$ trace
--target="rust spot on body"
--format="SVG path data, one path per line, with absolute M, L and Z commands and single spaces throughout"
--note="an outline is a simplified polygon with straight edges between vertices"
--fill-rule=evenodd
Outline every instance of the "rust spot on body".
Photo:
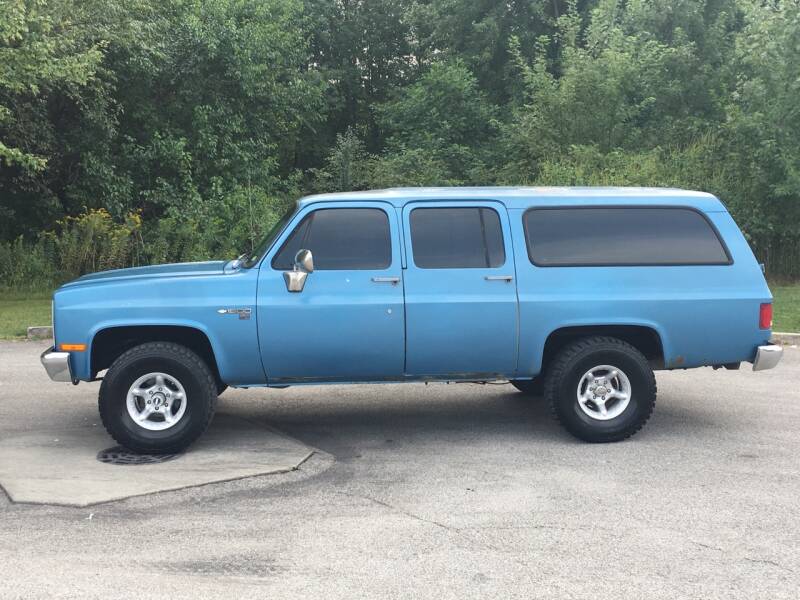
M 681 355 L 678 355 L 671 363 L 672 368 L 673 367 L 678 367 L 682 366 L 685 362 L 685 358 Z

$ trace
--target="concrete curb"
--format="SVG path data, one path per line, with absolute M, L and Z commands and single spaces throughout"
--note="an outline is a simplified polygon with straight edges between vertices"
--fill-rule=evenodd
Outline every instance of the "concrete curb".
M 53 338 L 53 328 L 50 326 L 33 326 L 27 328 L 27 339 L 32 340 L 44 340 Z
M 297 470 L 315 454 L 316 450 L 283 433 L 277 433 L 252 421 L 224 413 L 219 413 L 203 437 L 189 450 L 171 461 L 132 467 L 111 465 L 96 460 L 98 451 L 112 442 L 103 429 L 87 420 L 79 426 L 11 434 L 0 440 L 0 485 L 12 503 L 84 507 L 141 496 L 256 477 L 282 474 Z
M 773 332 L 771 340 L 773 343 L 783 345 L 800 345 L 800 333 L 777 332 Z

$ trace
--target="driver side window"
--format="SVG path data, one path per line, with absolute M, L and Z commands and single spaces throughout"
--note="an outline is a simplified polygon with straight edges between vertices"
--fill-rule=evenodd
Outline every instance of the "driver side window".
M 272 267 L 277 270 L 292 270 L 296 253 L 302 249 L 311 250 L 314 258 L 315 270 L 380 270 L 389 268 L 392 259 L 390 227 L 387 214 L 383 210 L 372 208 L 326 208 L 313 211 L 306 215 L 287 239 L 272 261 Z

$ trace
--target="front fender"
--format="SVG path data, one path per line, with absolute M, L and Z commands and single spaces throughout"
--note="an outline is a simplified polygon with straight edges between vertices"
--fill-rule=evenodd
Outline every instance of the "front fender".
M 74 377 L 88 381 L 91 376 L 91 352 L 97 334 L 112 327 L 163 326 L 192 328 L 206 336 L 214 354 L 220 376 L 224 382 L 233 385 L 258 385 L 266 382 L 259 351 L 255 310 L 256 276 L 251 271 L 226 275 L 166 278 L 155 280 L 112 280 L 102 284 L 62 288 L 55 294 L 55 334 L 57 343 L 86 343 L 86 352 L 71 352 L 70 363 Z
M 222 381 L 229 381 L 236 371 L 229 355 L 215 332 L 209 329 L 204 323 L 194 320 L 187 319 L 181 320 L 159 319 L 111 319 L 96 324 L 89 332 L 86 342 L 87 348 L 85 353 L 73 353 L 70 358 L 74 376 L 82 380 L 88 380 L 91 376 L 91 359 L 95 340 L 98 334 L 107 330 L 120 327 L 179 327 L 193 329 L 202 333 L 209 341 Z

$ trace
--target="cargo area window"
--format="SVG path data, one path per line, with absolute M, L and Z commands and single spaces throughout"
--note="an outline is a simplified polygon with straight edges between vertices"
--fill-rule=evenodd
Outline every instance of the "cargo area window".
M 505 264 L 505 251 L 502 230 L 498 213 L 493 209 L 482 207 L 445 207 L 441 208 L 416 208 L 410 212 L 411 237 L 414 265 L 424 269 L 463 268 L 494 268 Z
M 392 257 L 390 228 L 387 214 L 383 210 L 372 208 L 333 208 L 316 210 L 306 215 L 287 239 L 272 261 L 272 268 L 280 270 L 291 270 L 296 253 L 301 249 L 311 250 L 316 270 L 381 270 L 390 267 Z
M 690 208 L 650 207 L 553 208 L 529 209 L 523 217 L 527 248 L 531 262 L 538 266 L 658 266 L 681 265 L 726 265 L 732 262 L 715 229 L 703 214 Z

